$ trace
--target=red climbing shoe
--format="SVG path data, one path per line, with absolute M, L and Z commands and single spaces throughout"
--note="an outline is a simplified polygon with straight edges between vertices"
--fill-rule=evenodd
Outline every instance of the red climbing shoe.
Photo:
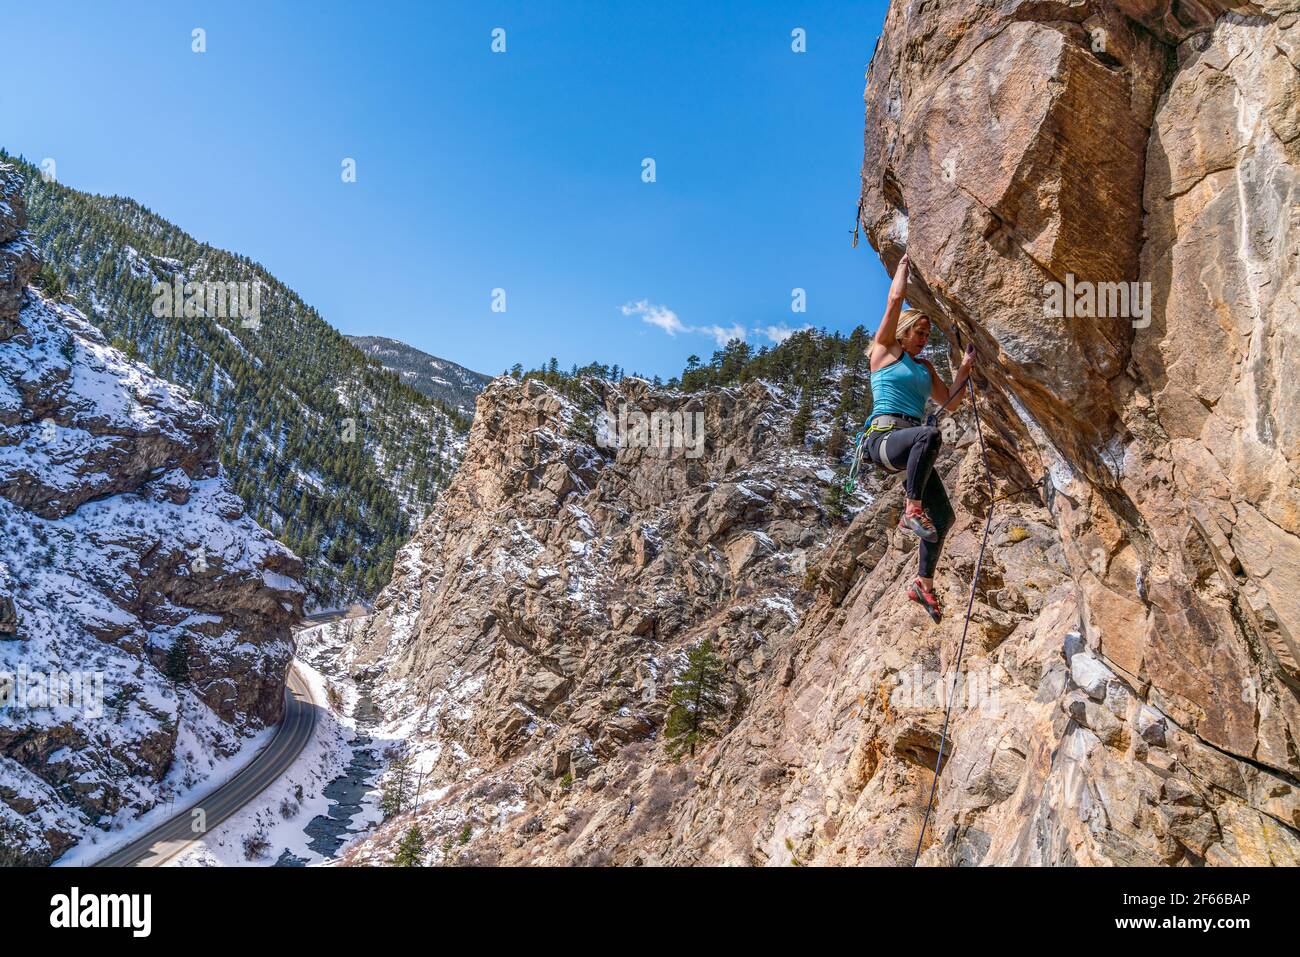
M 931 543 L 937 541 L 938 534 L 936 529 L 923 507 L 918 504 L 914 506 L 909 504 L 905 508 L 899 523 L 900 528 L 912 532 L 922 539 Z
M 913 601 L 921 605 L 927 612 L 936 624 L 941 622 L 943 609 L 939 600 L 933 591 L 927 590 L 917 578 L 908 589 L 908 597 Z

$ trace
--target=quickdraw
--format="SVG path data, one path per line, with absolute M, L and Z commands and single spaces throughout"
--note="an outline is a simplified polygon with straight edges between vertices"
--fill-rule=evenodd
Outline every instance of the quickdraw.
M 844 494 L 852 494 L 856 488 L 858 474 L 860 470 L 865 451 L 865 445 L 868 438 L 873 432 L 887 432 L 893 430 L 897 426 L 890 426 L 879 428 L 873 424 L 867 428 L 858 432 L 855 438 L 854 453 L 848 474 L 843 485 Z

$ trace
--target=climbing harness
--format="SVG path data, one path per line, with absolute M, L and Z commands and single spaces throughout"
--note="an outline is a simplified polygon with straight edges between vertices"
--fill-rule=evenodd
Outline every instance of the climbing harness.
M 852 494 L 856 487 L 858 475 L 864 458 L 866 444 L 871 434 L 876 432 L 885 433 L 897 428 L 914 427 L 920 423 L 901 416 L 887 415 L 871 417 L 869 427 L 859 431 L 855 437 L 854 453 L 849 472 L 843 485 L 844 494 Z M 924 423 L 928 426 L 936 425 L 937 416 L 931 413 Z M 893 467 L 891 463 L 881 466 L 894 473 L 904 470 Z
M 844 494 L 852 494 L 856 487 L 858 475 L 864 459 L 866 443 L 873 432 L 884 432 L 891 431 L 895 426 L 889 425 L 882 428 L 875 425 L 874 421 L 869 427 L 858 432 L 855 438 L 854 453 L 849 472 L 843 485 Z
M 914 855 L 913 866 L 917 864 L 936 793 L 941 768 L 952 707 L 956 697 L 957 682 L 960 678 L 960 667 L 972 613 L 976 587 L 979 579 L 993 517 L 993 510 L 991 501 L 987 514 L 977 559 L 971 582 L 967 608 L 955 663 L 953 683 L 949 695 L 943 723 L 931 791 Z M 984 442 L 978 407 L 978 398 L 973 377 L 968 377 L 966 384 L 969 388 L 985 479 L 991 499 L 995 490 L 988 462 L 987 449 Z M 961 338 L 958 330 L 957 335 L 958 347 L 962 348 Z

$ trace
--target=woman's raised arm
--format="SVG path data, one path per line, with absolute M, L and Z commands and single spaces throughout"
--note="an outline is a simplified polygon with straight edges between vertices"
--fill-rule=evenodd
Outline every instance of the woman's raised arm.
M 906 289 L 910 266 L 909 258 L 905 253 L 901 258 L 896 269 L 890 289 L 884 316 L 875 338 L 875 345 L 891 348 L 897 344 L 896 331 L 898 321 L 906 295 Z

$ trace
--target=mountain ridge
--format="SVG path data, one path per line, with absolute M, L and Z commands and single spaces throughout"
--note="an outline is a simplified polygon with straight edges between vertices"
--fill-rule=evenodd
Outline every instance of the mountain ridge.
M 377 360 L 384 368 L 397 374 L 407 383 L 429 397 L 443 402 L 466 416 L 472 416 L 476 397 L 493 377 L 479 373 L 452 361 L 435 356 L 397 339 L 374 335 L 348 335 L 344 337 L 368 356 Z

